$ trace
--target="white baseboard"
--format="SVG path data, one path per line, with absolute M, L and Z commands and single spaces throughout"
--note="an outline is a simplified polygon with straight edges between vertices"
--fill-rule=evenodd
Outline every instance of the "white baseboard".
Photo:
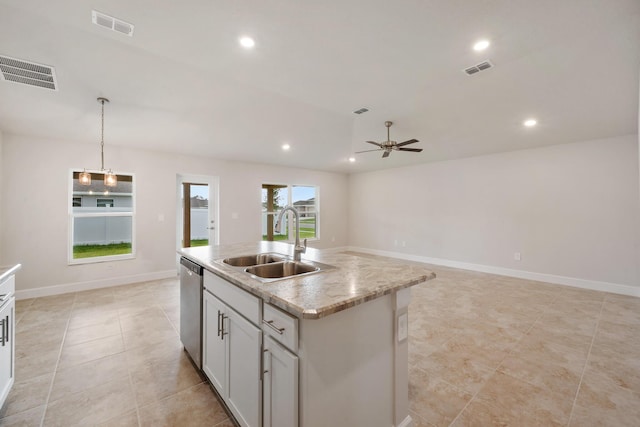
M 177 270 L 160 271 L 127 276 L 115 277 L 111 277 L 98 280 L 56 285 L 52 286 L 21 290 L 16 290 L 16 300 L 49 296 L 55 295 L 96 289 L 123 285 L 141 282 L 171 278 L 177 278 Z
M 413 421 L 411 416 L 409 415 L 407 415 L 403 421 L 397 426 L 395 427 L 412 427 L 413 425 Z
M 593 290 L 638 297 L 640 297 L 640 287 L 585 279 L 541 273 L 477 264 L 456 261 L 395 252 L 378 250 L 359 247 L 349 247 L 347 250 L 389 257 L 455 268 L 518 278 Z

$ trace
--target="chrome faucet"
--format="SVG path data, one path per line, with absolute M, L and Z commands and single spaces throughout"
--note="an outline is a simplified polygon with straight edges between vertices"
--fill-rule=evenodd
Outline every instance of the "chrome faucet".
M 295 232 L 294 259 L 294 261 L 301 261 L 301 254 L 306 252 L 307 244 L 307 238 L 304 239 L 304 245 L 300 245 L 300 218 L 299 213 L 292 205 L 288 205 L 281 210 L 278 216 L 274 230 L 276 233 L 280 233 L 282 221 L 284 215 L 287 210 L 290 210 L 295 216 L 296 227 Z

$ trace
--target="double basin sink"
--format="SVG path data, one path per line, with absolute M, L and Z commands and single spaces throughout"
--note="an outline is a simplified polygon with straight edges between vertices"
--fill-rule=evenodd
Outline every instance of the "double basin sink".
M 243 268 L 244 272 L 261 281 L 266 282 L 289 278 L 295 276 L 306 275 L 319 272 L 334 267 L 318 263 L 307 261 L 293 261 L 285 255 L 273 253 L 263 253 L 236 257 L 226 258 L 222 260 L 223 263 L 233 267 Z

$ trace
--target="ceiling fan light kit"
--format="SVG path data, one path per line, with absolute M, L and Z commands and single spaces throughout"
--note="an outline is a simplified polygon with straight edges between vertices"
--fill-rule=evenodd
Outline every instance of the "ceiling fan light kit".
M 366 141 L 367 143 L 375 145 L 380 148 L 369 150 L 365 150 L 356 152 L 356 154 L 367 152 L 378 151 L 383 151 L 382 158 L 387 158 L 392 151 L 422 152 L 423 149 L 413 148 L 405 148 L 404 146 L 418 142 L 420 141 L 416 139 L 412 139 L 399 143 L 390 139 L 390 132 L 389 128 L 392 126 L 393 122 L 389 121 L 385 121 L 385 125 L 387 128 L 387 140 L 381 143 L 376 142 L 372 141 Z

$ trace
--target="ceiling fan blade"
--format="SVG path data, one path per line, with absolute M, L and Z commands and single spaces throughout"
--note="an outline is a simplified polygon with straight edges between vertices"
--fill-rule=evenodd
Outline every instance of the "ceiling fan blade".
M 422 152 L 423 150 L 424 149 L 407 148 L 398 148 L 398 151 L 418 152 Z
M 367 150 L 355 152 L 355 154 L 369 152 L 376 151 L 380 151 L 380 149 L 375 149 L 371 150 Z
M 385 150 L 385 151 L 382 156 L 382 158 L 384 158 L 389 157 L 390 153 L 390 151 Z
M 382 145 L 379 143 L 372 141 L 365 141 L 365 142 L 376 145 L 377 146 L 381 147 Z
M 396 146 L 400 147 L 406 145 L 412 144 L 420 141 L 416 139 L 411 139 L 397 144 Z

